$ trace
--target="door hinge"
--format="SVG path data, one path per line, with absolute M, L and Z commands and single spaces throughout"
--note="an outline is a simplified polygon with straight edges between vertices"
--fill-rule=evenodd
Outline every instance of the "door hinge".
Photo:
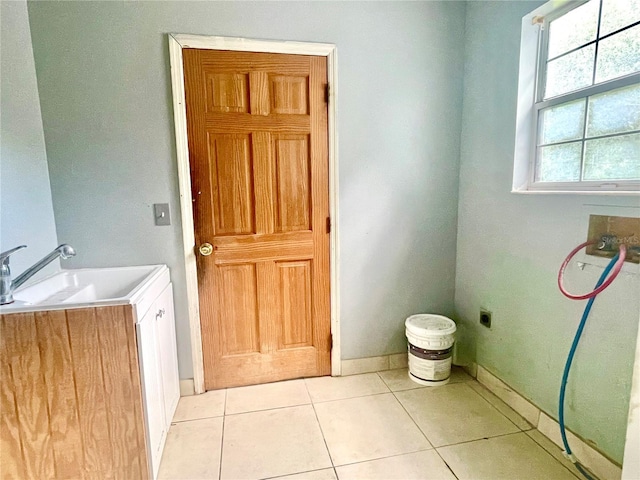
M 327 103 L 329 102 L 330 94 L 330 88 L 329 84 L 326 84 L 325 89 L 325 103 Z
M 326 219 L 326 232 L 327 234 L 331 233 L 331 219 L 332 218 L 328 217 Z
M 333 335 L 331 332 L 329 335 L 329 346 L 331 350 L 333 347 Z

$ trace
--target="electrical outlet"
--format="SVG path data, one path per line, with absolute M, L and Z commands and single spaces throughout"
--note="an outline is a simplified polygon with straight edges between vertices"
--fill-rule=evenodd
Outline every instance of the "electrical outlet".
M 640 263 L 640 218 L 636 217 L 625 217 L 598 215 L 590 215 L 589 220 L 588 241 L 595 243 L 588 246 L 585 252 L 589 255 L 608 258 L 613 258 L 617 253 L 621 244 L 624 244 L 627 248 L 627 253 L 625 261 L 635 263 Z
M 480 319 L 480 324 L 488 328 L 491 328 L 491 323 L 492 313 L 486 310 L 482 309 L 480 310 L 480 314 L 479 321 Z

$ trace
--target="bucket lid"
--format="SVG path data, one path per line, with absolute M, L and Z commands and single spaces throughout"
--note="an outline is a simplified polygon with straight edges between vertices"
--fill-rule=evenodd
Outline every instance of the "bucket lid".
M 413 334 L 420 336 L 428 332 L 429 335 L 443 336 L 455 333 L 456 329 L 456 325 L 454 321 L 444 316 L 431 314 L 417 314 L 411 316 L 406 319 L 405 324 L 406 329 Z

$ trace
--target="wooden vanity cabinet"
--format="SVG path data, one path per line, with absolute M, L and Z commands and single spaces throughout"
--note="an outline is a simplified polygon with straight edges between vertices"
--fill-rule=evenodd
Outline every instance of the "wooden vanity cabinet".
M 149 288 L 152 299 L 147 296 L 139 304 L 16 313 L 0 315 L 0 479 L 102 479 L 106 478 L 141 479 L 155 478 L 169 425 L 177 404 L 179 392 L 172 293 L 171 283 Z

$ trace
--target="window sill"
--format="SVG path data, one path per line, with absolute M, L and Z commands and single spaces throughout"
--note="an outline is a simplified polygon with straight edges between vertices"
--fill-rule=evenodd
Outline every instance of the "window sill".
M 640 191 L 636 190 L 560 190 L 556 190 L 512 189 L 511 193 L 515 194 L 534 195 L 546 195 L 550 194 L 552 195 L 556 194 L 567 195 L 565 194 L 574 195 L 601 196 L 640 196 Z

